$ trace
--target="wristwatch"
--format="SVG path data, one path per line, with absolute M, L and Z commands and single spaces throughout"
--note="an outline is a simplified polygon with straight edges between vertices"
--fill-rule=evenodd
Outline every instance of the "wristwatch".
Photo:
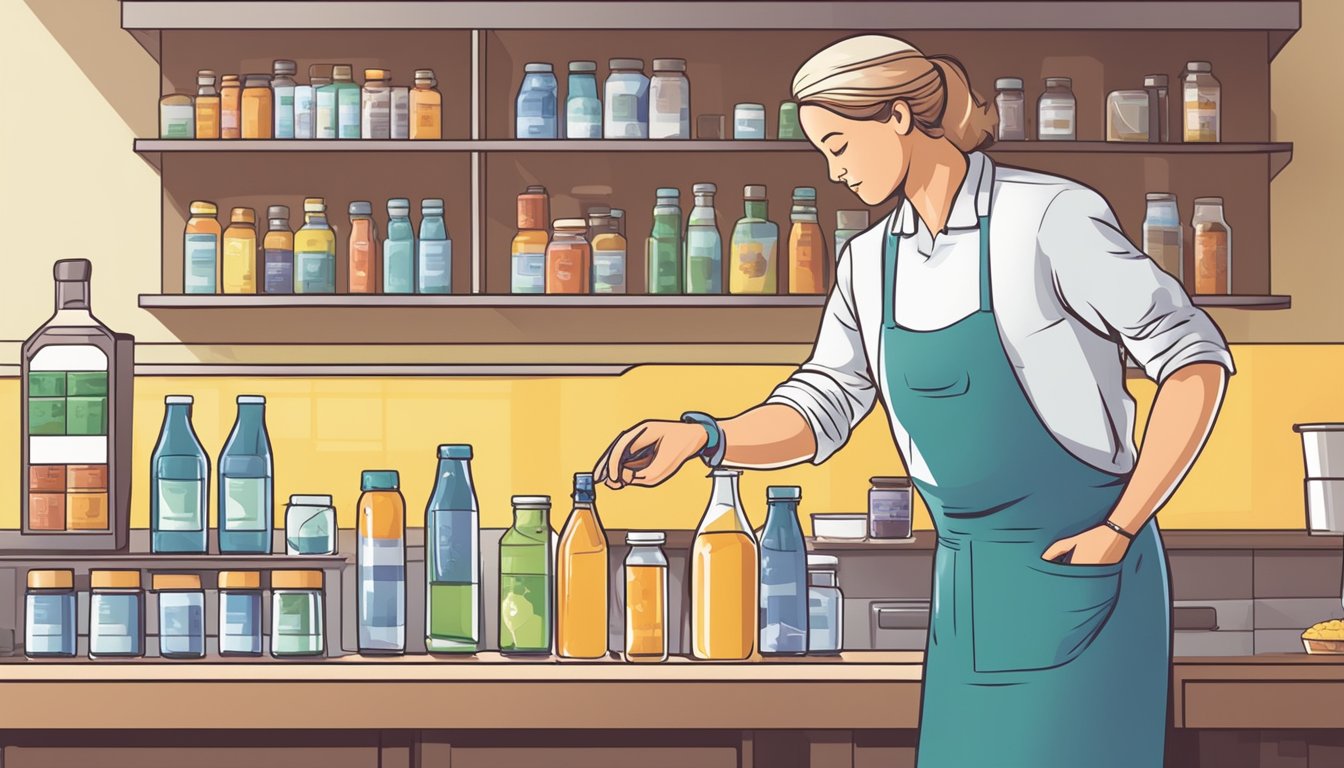
M 722 463 L 726 450 L 726 443 L 724 431 L 717 421 L 710 415 L 700 412 L 691 411 L 682 414 L 680 421 L 687 423 L 698 424 L 707 431 L 707 442 L 698 455 L 710 469 L 716 468 Z

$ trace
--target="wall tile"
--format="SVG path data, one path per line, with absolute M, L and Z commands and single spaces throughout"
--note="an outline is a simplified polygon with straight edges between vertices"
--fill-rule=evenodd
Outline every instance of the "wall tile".
M 1332 597 L 1338 599 L 1341 594 L 1341 569 L 1344 565 L 1344 558 L 1339 551 L 1298 551 L 1274 550 L 1270 551 L 1259 551 L 1255 554 L 1254 573 L 1254 597 L 1259 598 L 1295 597 Z

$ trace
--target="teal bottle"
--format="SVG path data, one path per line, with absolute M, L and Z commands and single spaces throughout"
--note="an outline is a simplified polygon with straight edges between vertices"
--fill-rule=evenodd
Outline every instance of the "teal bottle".
M 443 218 L 444 206 L 442 199 L 423 199 L 422 204 L 416 267 L 417 294 L 450 294 L 452 290 L 452 247 Z
M 686 241 L 685 290 L 686 294 L 723 294 L 722 278 L 723 248 L 721 235 L 718 229 L 714 201 L 717 186 L 709 183 L 695 184 L 693 190 L 695 202 L 689 217 Z
M 500 593 L 499 638 L 500 652 L 507 654 L 550 654 L 554 616 L 552 593 L 554 566 L 549 519 L 550 496 L 516 496 L 512 499 L 514 510 L 514 524 L 503 535 L 500 546 Z
M 219 457 L 218 503 L 219 547 L 221 553 L 270 553 L 272 545 L 274 484 L 272 451 L 265 425 L 265 397 L 242 395 L 237 398 L 238 408 L 237 419 Z
M 416 252 L 415 231 L 409 217 L 410 211 L 410 201 L 404 198 L 395 198 L 388 201 L 389 222 L 383 252 L 383 292 L 387 294 L 409 294 L 415 292 Z
M 679 202 L 679 191 L 674 188 L 658 188 L 657 201 L 653 213 L 654 220 L 651 235 L 647 241 L 646 256 L 647 293 L 655 295 L 662 294 L 680 294 L 682 290 L 682 257 L 683 247 L 682 214 Z
M 479 507 L 471 474 L 472 445 L 441 445 L 438 449 L 438 466 L 435 483 L 425 512 L 426 558 L 426 649 L 432 653 L 476 653 L 481 643 Z
M 804 655 L 808 646 L 808 621 L 807 552 L 797 512 L 802 493 L 797 486 L 769 486 L 767 490 L 768 515 L 760 540 L 760 593 L 759 647 L 762 655 Z
M 207 549 L 207 520 L 210 461 L 191 424 L 192 397 L 173 395 L 165 398 L 165 415 L 158 442 L 151 457 L 150 503 L 151 507 L 151 551 L 155 553 L 205 553 Z

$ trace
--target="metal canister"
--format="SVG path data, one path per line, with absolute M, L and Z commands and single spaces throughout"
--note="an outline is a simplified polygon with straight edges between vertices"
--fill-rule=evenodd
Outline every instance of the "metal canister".
M 911 482 L 908 477 L 878 476 L 870 479 L 868 511 L 869 521 L 869 537 L 873 539 L 909 539 L 912 535 L 912 495 Z

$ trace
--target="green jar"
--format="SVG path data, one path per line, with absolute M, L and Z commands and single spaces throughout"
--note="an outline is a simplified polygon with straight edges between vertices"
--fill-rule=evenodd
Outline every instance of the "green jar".
M 321 656 L 325 653 L 323 599 L 323 573 L 316 570 L 281 570 L 272 572 L 271 581 L 273 600 L 272 611 L 271 654 L 276 657 Z

